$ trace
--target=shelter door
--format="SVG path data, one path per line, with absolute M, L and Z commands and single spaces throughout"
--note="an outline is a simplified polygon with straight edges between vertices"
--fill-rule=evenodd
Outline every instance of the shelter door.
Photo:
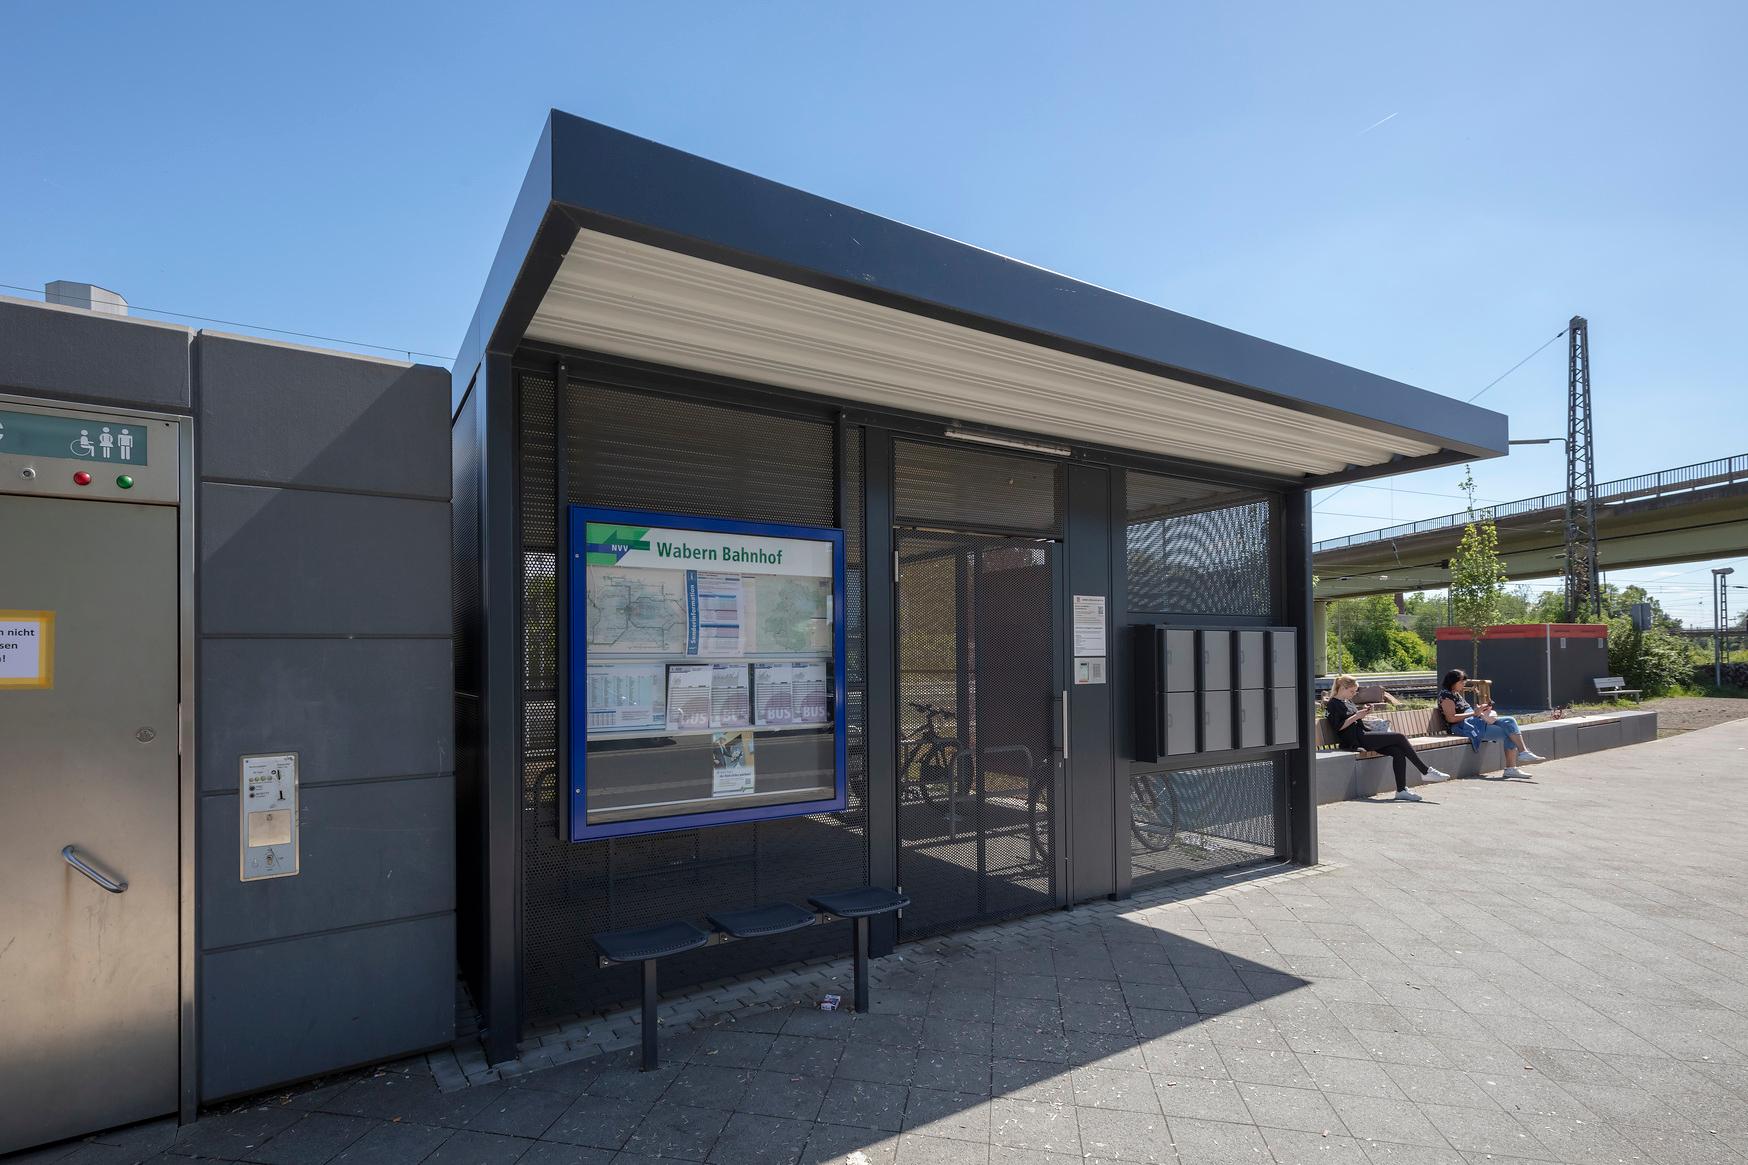
M 913 902 L 900 924 L 904 939 L 1049 908 L 1058 902 L 1060 756 L 1057 723 L 1060 695 L 1056 663 L 1059 544 L 1043 539 L 899 530 L 897 598 L 900 727 L 898 808 L 900 883 Z
M 0 670 L 0 1032 L 0 1153 L 171 1112 L 177 1108 L 179 991 L 178 528 L 176 507 L 0 495 L 0 617 L 15 625 L 42 627 L 41 613 L 53 612 L 53 643 L 43 636 L 28 667 Z M 51 656 L 50 686 L 7 683 L 10 673 L 38 667 Z

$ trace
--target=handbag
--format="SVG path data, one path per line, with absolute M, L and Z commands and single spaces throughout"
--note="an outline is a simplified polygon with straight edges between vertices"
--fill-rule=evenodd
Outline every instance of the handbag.
M 1378 733 L 1389 731 L 1389 723 L 1384 717 L 1370 717 L 1362 719 L 1361 724 L 1366 731 Z

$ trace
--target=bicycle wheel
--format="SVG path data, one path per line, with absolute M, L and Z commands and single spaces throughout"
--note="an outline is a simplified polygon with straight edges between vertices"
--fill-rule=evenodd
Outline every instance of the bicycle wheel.
M 919 749 L 913 760 L 909 777 L 915 784 L 924 802 L 931 808 L 945 814 L 950 808 L 950 793 L 956 774 L 959 751 L 956 742 L 939 741 Z
M 1176 844 L 1179 820 L 1179 805 L 1176 790 L 1169 774 L 1150 774 L 1131 778 L 1131 832 L 1137 843 L 1149 851 L 1160 852 Z

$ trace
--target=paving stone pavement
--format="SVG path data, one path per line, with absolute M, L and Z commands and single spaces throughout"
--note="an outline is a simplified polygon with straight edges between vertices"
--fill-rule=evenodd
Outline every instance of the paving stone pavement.
M 1748 1163 L 1748 805 L 1729 785 L 1748 776 L 1748 721 L 1670 739 L 1538 766 L 1528 781 L 1465 780 L 1425 789 L 1426 803 L 1360 802 L 1324 807 L 1320 821 L 1326 865 L 1312 871 L 1263 870 L 1178 891 L 1076 909 L 906 947 L 881 962 L 872 1015 L 749 1005 L 664 1037 L 664 1067 L 640 1074 L 630 1052 L 612 1052 L 449 1091 L 424 1059 L 230 1107 L 181 1129 L 162 1121 L 28 1154 L 26 1161 L 186 1164 L 190 1158 L 282 1164 L 596 1165 L 685 1160 L 741 1165 L 1084 1165 L 1100 1163 L 1335 1165 L 1477 1165 L 1482 1162 Z

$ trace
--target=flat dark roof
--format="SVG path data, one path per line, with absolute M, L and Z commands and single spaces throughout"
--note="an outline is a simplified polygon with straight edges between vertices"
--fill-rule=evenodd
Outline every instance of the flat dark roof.
M 1504 415 L 1200 320 L 838 203 L 555 110 L 551 112 L 455 365 L 453 405 L 458 406 L 485 352 L 515 350 L 578 230 L 599 231 L 942 320 L 1435 446 L 1440 452 L 1324 475 L 1310 485 L 1377 476 L 1507 453 L 1508 421 Z

